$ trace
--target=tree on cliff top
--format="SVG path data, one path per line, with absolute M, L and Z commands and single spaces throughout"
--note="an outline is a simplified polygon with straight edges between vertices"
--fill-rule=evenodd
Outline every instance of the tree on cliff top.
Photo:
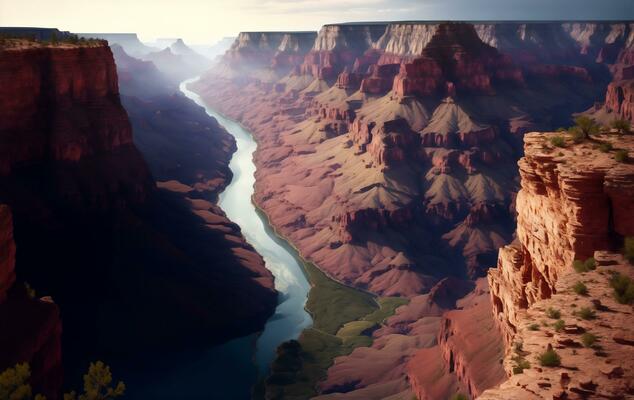
M 109 367 L 99 360 L 95 363 L 91 363 L 89 369 L 88 373 L 84 375 L 84 394 L 77 395 L 74 391 L 64 395 L 64 400 L 108 400 L 123 396 L 125 390 L 125 386 L 123 382 L 119 381 L 114 388 L 112 385 L 112 375 Z
M 599 133 L 600 127 L 595 121 L 595 120 L 587 116 L 583 116 L 575 117 L 575 125 L 573 129 L 581 133 L 585 139 L 590 139 L 590 136 Z

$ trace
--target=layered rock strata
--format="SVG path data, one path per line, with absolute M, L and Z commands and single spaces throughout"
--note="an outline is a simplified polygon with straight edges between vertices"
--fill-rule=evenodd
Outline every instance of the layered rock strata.
M 517 242 L 501 249 L 497 268 L 490 270 L 488 275 L 495 318 L 506 344 L 505 368 L 510 377 L 519 357 L 529 361 L 532 367 L 520 375 L 515 375 L 498 389 L 487 392 L 481 397 L 486 399 L 516 397 L 529 398 L 568 398 L 572 396 L 606 397 L 631 395 L 628 382 L 632 374 L 631 362 L 633 350 L 617 338 L 626 333 L 631 322 L 630 306 L 616 303 L 609 285 L 609 269 L 632 276 L 631 266 L 623 266 L 624 261 L 612 253 L 621 249 L 623 238 L 634 235 L 631 223 L 634 210 L 631 200 L 634 195 L 634 169 L 631 164 L 615 161 L 613 152 L 600 153 L 591 141 L 578 144 L 570 142 L 566 148 L 553 149 L 547 140 L 555 134 L 532 133 L 525 137 L 525 157 L 519 162 L 522 188 L 517 197 Z M 561 355 L 562 368 L 539 368 L 538 356 L 550 345 Z M 602 135 L 594 139 L 631 152 L 634 148 L 634 140 L 630 136 Z M 599 265 L 596 271 L 579 273 L 572 269 L 573 260 L 584 260 L 593 256 Z M 600 339 L 600 347 L 583 348 L 580 339 L 583 332 L 590 332 Z M 547 314 L 548 309 L 559 310 L 566 327 L 555 329 Z M 588 294 L 576 294 L 571 288 L 580 281 L 586 285 Z M 577 311 L 583 308 L 592 309 L 592 318 L 583 319 Z M 622 368 L 615 376 L 609 373 L 616 365 Z

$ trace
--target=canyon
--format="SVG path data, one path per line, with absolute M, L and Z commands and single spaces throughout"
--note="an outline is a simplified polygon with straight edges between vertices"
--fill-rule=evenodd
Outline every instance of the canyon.
M 512 372 L 513 329 L 499 321 L 498 312 L 511 320 L 538 299 L 549 300 L 560 277 L 569 272 L 575 257 L 590 257 L 595 250 L 606 250 L 605 243 L 584 237 L 582 246 L 589 250 L 531 261 L 548 269 L 544 284 L 536 270 L 505 267 L 498 280 L 491 267 L 522 258 L 505 247 L 533 223 L 542 205 L 527 205 L 522 159 L 518 176 L 516 163 L 524 153 L 523 136 L 530 131 L 547 131 L 571 125 L 573 114 L 583 113 L 606 125 L 618 118 L 632 119 L 626 90 L 631 62 L 632 26 L 628 22 L 546 23 L 410 23 L 342 24 L 326 25 L 318 32 L 242 32 L 218 64 L 190 85 L 210 106 L 247 127 L 258 141 L 255 203 L 264 210 L 279 233 L 297 247 L 302 256 L 337 281 L 384 297 L 397 296 L 410 300 L 382 322 L 380 328 L 370 333 L 371 345 L 355 347 L 349 354 L 336 357 L 316 389 L 317 398 L 399 398 L 440 399 L 460 392 L 474 398 L 505 382 Z M 543 235 L 567 243 L 581 234 L 555 230 L 548 224 Z M 266 398 L 305 398 L 280 391 L 277 376 L 274 390 L 266 391 Z M 618 192 L 632 180 L 628 174 L 618 181 Z M 607 205 L 587 199 L 589 208 L 600 206 L 608 213 Z M 632 215 L 627 206 L 621 214 Z M 534 281 L 526 287 L 528 274 Z
M 82 33 L 76 40 L 66 31 L 35 29 L 36 39 L 0 39 L 0 285 L 0 324 L 7 333 L 0 336 L 0 371 L 25 361 L 31 365 L 33 389 L 55 400 L 90 360 L 103 359 L 132 379 L 131 397 L 200 396 L 199 382 L 218 382 L 215 395 L 231 398 L 296 399 L 448 399 L 460 395 L 475 399 L 543 399 L 628 398 L 633 395 L 632 306 L 615 296 L 615 279 L 634 278 L 631 261 L 621 253 L 634 233 L 634 136 L 608 128 L 615 120 L 634 121 L 634 24 L 626 22 L 422 22 L 330 23 L 317 32 L 241 32 L 223 56 L 212 62 L 177 38 L 143 44 L 135 34 Z M 570 127 L 577 116 L 588 116 L 603 125 L 586 138 Z M 226 362 L 215 350 L 231 348 L 226 371 L 205 369 L 211 358 Z M 545 365 L 541 357 L 551 351 L 560 357 L 558 365 Z
M 0 202 L 2 206 L 2 244 L 3 252 L 1 277 L 0 313 L 3 323 L 1 370 L 22 362 L 30 362 L 33 373 L 32 385 L 53 400 L 61 394 L 63 364 L 66 386 L 77 380 L 89 361 L 106 359 L 115 367 L 142 363 L 144 358 L 160 349 L 162 353 L 212 345 L 261 330 L 278 301 L 272 278 L 261 257 L 245 240 L 236 224 L 230 222 L 216 204 L 217 196 L 231 178 L 228 163 L 235 148 L 234 138 L 194 103 L 156 87 L 153 100 L 131 96 L 141 84 L 130 82 L 121 96 L 113 54 L 107 42 L 99 40 L 63 41 L 55 44 L 21 39 L 3 39 L 0 51 L 0 108 L 2 115 L 0 126 Z M 166 79 L 160 84 L 169 88 L 173 83 Z

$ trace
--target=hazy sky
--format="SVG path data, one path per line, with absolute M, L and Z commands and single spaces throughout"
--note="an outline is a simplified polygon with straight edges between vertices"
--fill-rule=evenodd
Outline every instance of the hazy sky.
M 0 26 L 32 26 L 55 27 L 76 32 L 137 32 L 143 40 L 151 40 L 158 37 L 181 37 L 193 44 L 212 43 L 224 36 L 235 36 L 239 31 L 270 30 L 317 30 L 326 23 L 358 21 L 434 19 L 612 19 L 634 19 L 634 0 L 260 0 L 49 0 L 0 0 Z

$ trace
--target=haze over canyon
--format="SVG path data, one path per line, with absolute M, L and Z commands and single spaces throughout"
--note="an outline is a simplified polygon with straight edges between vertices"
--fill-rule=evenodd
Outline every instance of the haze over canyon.
M 315 30 L 240 31 L 215 43 L 193 45 L 178 36 L 141 41 L 136 33 L 25 27 L 0 27 L 0 399 L 403 399 L 634 399 L 634 23 L 628 20 L 512 21 L 377 21 L 332 23 Z

